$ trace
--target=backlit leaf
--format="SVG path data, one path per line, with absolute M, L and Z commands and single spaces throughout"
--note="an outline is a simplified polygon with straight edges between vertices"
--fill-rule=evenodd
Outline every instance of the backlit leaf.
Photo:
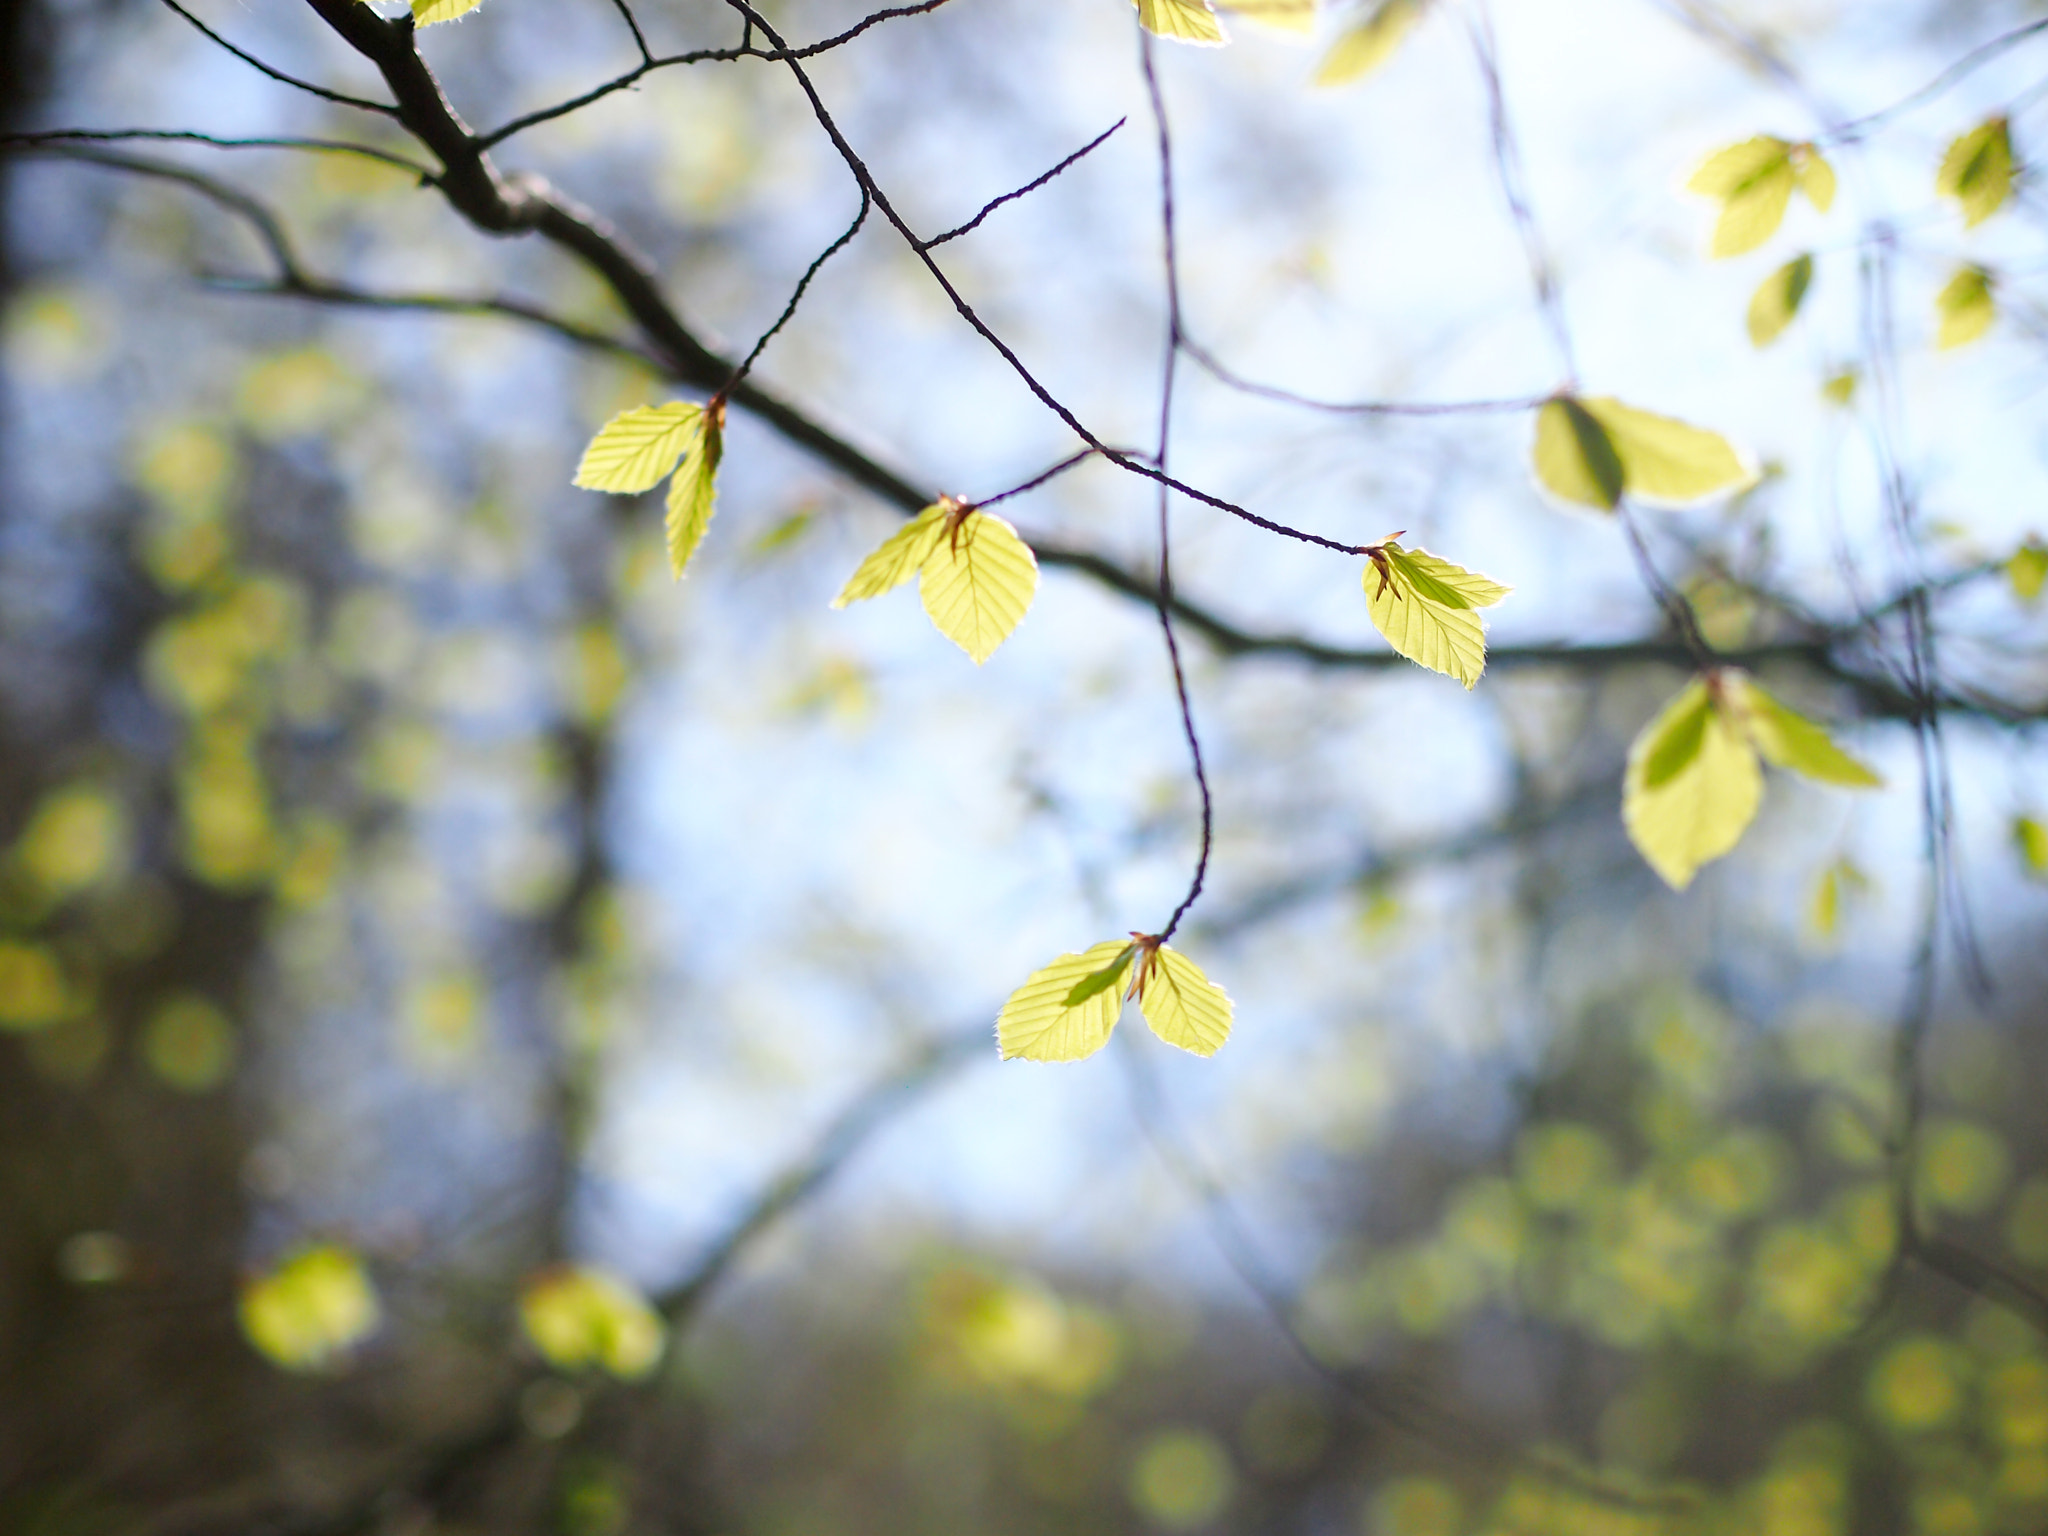
M 700 413 L 696 426 L 685 436 L 682 462 L 670 483 L 665 522 L 666 541 L 672 575 L 680 580 L 715 511 L 716 475 L 722 455 L 722 410 L 717 413 Z
M 313 1371 L 329 1365 L 376 1328 L 381 1313 L 377 1297 L 360 1259 L 349 1249 L 330 1243 L 302 1248 L 267 1273 L 244 1284 L 238 1301 L 239 1324 L 250 1343 L 275 1363 L 292 1371 Z
M 1977 128 L 1955 139 L 1947 150 L 1937 176 L 1937 192 L 1959 201 L 1967 227 L 1975 227 L 1996 213 L 2009 198 L 2015 177 L 2009 121 L 2002 115 L 1991 118 Z
M 1780 228 L 1797 178 L 1789 160 L 1780 162 L 1756 180 L 1730 195 L 1723 203 L 1710 246 L 1712 256 L 1722 258 L 1748 253 L 1765 243 Z
M 1731 444 L 1719 434 L 1670 418 L 1631 407 L 1607 396 L 1579 402 L 1604 430 L 1620 462 L 1626 494 L 1653 504 L 1683 506 L 1750 485 L 1755 477 Z
M 2028 873 L 2037 879 L 2048 880 L 2048 826 L 2031 816 L 2023 815 L 2015 818 L 2012 827 L 2013 843 Z
M 1701 164 L 1687 183 L 1688 190 L 1724 201 L 1790 161 L 1792 146 L 1790 142 L 1771 136 L 1758 136 L 1717 151 Z
M 1733 849 L 1754 817 L 1761 798 L 1762 778 L 1755 750 L 1711 694 L 1704 679 L 1694 679 L 1636 737 L 1630 751 L 1624 785 L 1623 818 L 1631 840 L 1654 870 L 1674 889 L 1685 889 L 1701 866 Z
M 1213 1056 L 1229 1036 L 1234 1010 L 1227 993 L 1208 980 L 1197 964 L 1162 943 L 1145 959 L 1134 988 L 1143 1014 L 1152 1031 L 1164 1042 L 1203 1057 Z
M 570 1371 L 594 1367 L 623 1380 L 644 1377 L 660 1360 L 667 1332 L 663 1320 L 633 1287 L 604 1271 L 574 1265 L 547 1270 L 525 1285 L 519 1303 L 522 1326 L 531 1342 L 554 1367 Z
M 659 406 L 634 408 L 617 415 L 600 430 L 587 447 L 572 482 L 575 486 L 620 494 L 634 494 L 651 489 L 667 475 L 686 450 L 701 421 L 703 408 L 694 402 L 678 401 Z
M 1073 1008 L 1079 1007 L 1095 996 L 1112 988 L 1124 977 L 1137 952 L 1137 945 L 1133 943 L 1125 946 L 1111 963 L 1077 983 L 1065 999 L 1065 1006 Z
M 1837 191 L 1837 179 L 1833 168 L 1817 149 L 1805 145 L 1802 150 L 1795 153 L 1794 161 L 1801 190 L 1818 212 L 1825 214 L 1830 210 Z
M 411 0 L 415 27 L 423 27 L 455 19 L 476 8 L 483 0 Z
M 1830 376 L 1822 385 L 1822 395 L 1827 402 L 1839 408 L 1846 408 L 1853 404 L 1860 379 L 1855 369 L 1844 369 Z
M 2032 604 L 2039 599 L 2048 576 L 2048 547 L 2031 538 L 2007 560 L 2005 567 L 2008 583 L 2016 599 L 2023 603 Z
M 1753 344 L 1760 348 L 1768 345 L 1784 331 L 1799 312 L 1812 280 L 1814 264 L 1811 254 L 1802 254 L 1776 271 L 1761 284 L 1752 298 L 1747 317 L 1748 332 Z
M 1141 27 L 1156 35 L 1201 46 L 1220 46 L 1226 42 L 1226 36 L 1214 12 L 1205 0 L 1136 0 Z
M 980 664 L 987 660 L 1023 617 L 1035 595 L 1038 579 L 1037 560 L 1009 523 L 996 516 L 976 511 L 954 519 L 924 559 L 919 589 L 925 610 L 936 627 Z
M 1808 925 L 1814 936 L 1821 940 L 1832 940 L 1839 930 L 1843 902 L 1849 894 L 1866 890 L 1871 882 L 1854 861 L 1843 858 L 1829 865 L 1816 880 L 1808 909 Z
M 1131 946 L 1127 940 L 1108 940 L 1079 953 L 1067 953 L 1034 974 L 1009 997 L 996 1022 L 1001 1058 L 1054 1062 L 1083 1060 L 1099 1051 L 1107 1041 L 1121 1012 L 1125 994 L 1114 985 L 1091 993 L 1075 1004 L 1068 1001 L 1080 986 L 1116 963 L 1120 955 Z
M 1481 678 L 1485 664 L 1484 630 L 1476 609 L 1498 603 L 1511 589 L 1419 550 L 1409 551 L 1388 540 L 1363 575 L 1369 613 L 1376 627 L 1398 653 L 1429 669 L 1454 677 L 1470 689 Z
M 879 596 L 912 579 L 945 531 L 945 518 L 953 507 L 944 501 L 926 508 L 907 524 L 892 534 L 862 562 L 830 605 L 837 610 L 850 603 Z
M 1822 727 L 1783 705 L 1744 675 L 1730 671 L 1722 675 L 1730 706 L 1745 719 L 1750 739 L 1768 762 L 1815 780 L 1844 787 L 1871 788 L 1882 787 L 1884 780 L 1868 767 L 1836 746 Z
M 1621 462 L 1604 428 L 1575 398 L 1560 396 L 1547 402 L 1538 413 L 1533 461 L 1539 483 L 1563 500 L 1611 511 L 1618 503 L 1625 487 Z
M 1339 35 L 1317 70 L 1313 82 L 1320 86 L 1337 86 L 1361 78 L 1387 62 L 1422 15 L 1423 0 L 1379 0 L 1367 12 L 1363 19 Z
M 1937 296 L 1938 346 L 1945 349 L 1963 346 L 1982 337 L 1996 319 L 1997 310 L 1991 275 L 1980 267 L 1967 266 L 1958 270 Z

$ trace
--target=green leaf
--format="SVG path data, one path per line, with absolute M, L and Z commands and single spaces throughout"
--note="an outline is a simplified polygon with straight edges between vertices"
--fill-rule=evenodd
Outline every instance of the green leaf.
M 1717 151 L 1702 162 L 1687 183 L 1687 190 L 1725 201 L 1790 160 L 1793 146 L 1790 142 L 1773 136 L 1757 136 Z
M 2048 578 L 2048 547 L 2034 539 L 2029 539 L 2006 561 L 2005 570 L 2009 585 L 2017 601 L 2030 605 L 2038 601 Z
M 1573 397 L 1559 396 L 1547 402 L 1538 413 L 1533 461 L 1539 483 L 1563 500 L 1613 511 L 1624 490 L 1624 470 L 1604 427 Z
M 1206 0 L 1136 0 L 1141 26 L 1147 31 L 1159 36 L 1200 46 L 1221 46 L 1228 40 L 1214 12 Z
M 267 1273 L 244 1283 L 238 1302 L 239 1321 L 247 1341 L 276 1364 L 293 1371 L 316 1371 L 333 1363 L 377 1327 L 380 1317 L 379 1302 L 362 1262 L 353 1251 L 335 1244 L 317 1244 L 300 1249 Z
M 1682 772 L 1696 760 L 1702 750 L 1706 728 L 1714 712 L 1712 696 L 1703 681 L 1698 681 L 1680 693 L 1660 717 L 1654 741 L 1645 751 L 1641 783 L 1645 789 L 1658 789 Z
M 572 482 L 575 486 L 619 494 L 633 494 L 649 490 L 667 476 L 698 431 L 704 408 L 694 402 L 678 401 L 661 406 L 633 408 L 615 417 L 600 430 L 587 447 Z
M 1710 246 L 1711 254 L 1718 259 L 1744 254 L 1764 244 L 1781 226 L 1797 177 L 1788 159 L 1777 164 L 1771 171 L 1727 198 L 1723 203 Z
M 1620 462 L 1626 494 L 1646 502 L 1668 506 L 1687 505 L 1753 484 L 1755 477 L 1731 444 L 1719 434 L 1670 418 L 1627 406 L 1609 396 L 1579 402 L 1604 430 Z
M 2022 815 L 2015 818 L 2012 827 L 2013 843 L 2028 873 L 2037 879 L 2048 880 L 2048 827 L 2032 816 Z
M 1112 988 L 1125 973 L 1137 952 L 1137 944 L 1126 945 L 1111 963 L 1077 983 L 1065 999 L 1065 1006 L 1069 1008 L 1079 1007 L 1093 997 Z
M 605 1271 L 579 1266 L 561 1266 L 540 1273 L 523 1288 L 519 1303 L 521 1323 L 528 1338 L 551 1365 L 568 1372 L 594 1367 L 622 1380 L 645 1377 L 660 1360 L 667 1332 L 662 1318 L 633 1287 Z
M 1992 276 L 1982 267 L 1967 266 L 1958 270 L 1937 296 L 1938 347 L 1948 349 L 1962 346 L 1981 338 L 1996 319 L 1997 311 Z
M 1117 963 L 1118 956 L 1132 946 L 1125 940 L 1108 940 L 1079 953 L 1067 953 L 1034 974 L 1007 1000 L 996 1022 L 1001 1058 L 1053 1062 L 1082 1060 L 1098 1052 L 1107 1041 L 1122 1010 L 1123 994 L 1108 986 L 1072 1004 L 1068 1001 L 1085 982 Z
M 1747 322 L 1749 335 L 1755 347 L 1764 348 L 1778 337 L 1798 314 L 1810 286 L 1814 270 L 1812 254 L 1802 254 L 1773 273 L 1756 291 L 1749 307 Z
M 948 500 L 929 506 L 889 537 L 865 558 L 830 605 L 835 609 L 887 593 L 915 576 L 945 531 L 945 519 L 955 506 Z
M 2000 114 L 1958 138 L 1949 146 L 1937 175 L 1937 192 L 1959 201 L 1967 227 L 1977 226 L 1993 215 L 2007 202 L 2014 184 L 2014 165 L 2009 122 Z
M 993 515 L 975 511 L 949 518 L 946 530 L 929 551 L 921 567 L 920 594 L 927 614 L 937 628 L 969 654 L 978 665 L 986 661 L 1020 621 L 1035 595 L 1039 576 L 1035 557 L 1008 522 Z
M 1420 18 L 1424 10 L 1422 0 L 1378 0 L 1360 22 L 1346 30 L 1335 41 L 1313 77 L 1315 85 L 1329 87 L 1350 83 L 1367 75 L 1388 61 Z
M 1363 577 L 1371 621 L 1399 654 L 1427 668 L 1451 676 L 1471 689 L 1483 674 L 1485 663 L 1484 627 L 1475 610 L 1498 603 L 1512 589 L 1420 550 L 1405 550 L 1391 540 L 1379 547 L 1379 555 L 1369 561 Z
M 1842 370 L 1830 376 L 1822 385 L 1822 395 L 1827 402 L 1839 408 L 1847 408 L 1853 403 L 1860 380 L 1857 372 L 1852 368 Z
M 1794 160 L 1800 188 L 1817 211 L 1824 214 L 1830 210 L 1837 191 L 1837 179 L 1833 168 L 1817 149 L 1809 144 L 1795 149 Z
M 1135 988 L 1141 1011 L 1152 1031 L 1164 1042 L 1203 1057 L 1213 1056 L 1229 1037 L 1234 1009 L 1226 992 L 1208 980 L 1198 965 L 1161 943 L 1149 953 L 1140 969 Z
M 1824 941 L 1833 939 L 1839 930 L 1844 895 L 1868 890 L 1870 880 L 1852 860 L 1842 858 L 1829 865 L 1816 880 L 1808 910 L 1808 924 L 1815 937 Z
M 1881 788 L 1885 781 L 1868 767 L 1836 746 L 1823 727 L 1783 705 L 1745 675 L 1732 670 L 1722 673 L 1724 694 L 1730 710 L 1746 723 L 1748 736 L 1767 762 L 1815 780 L 1844 787 Z
M 1753 818 L 1761 799 L 1762 779 L 1755 749 L 1714 699 L 1704 679 L 1694 679 L 1645 727 L 1632 744 L 1624 780 L 1623 818 L 1630 838 L 1650 865 L 1673 889 L 1685 889 L 1701 866 L 1734 848 Z M 1661 777 L 1651 782 L 1651 765 L 1656 764 Z
M 665 522 L 666 543 L 673 577 L 680 579 L 703 536 L 715 511 L 716 475 L 722 456 L 722 409 L 716 413 L 700 413 L 695 429 L 686 436 L 682 462 L 670 483 Z
M 411 0 L 415 27 L 419 28 L 455 19 L 476 8 L 483 0 Z

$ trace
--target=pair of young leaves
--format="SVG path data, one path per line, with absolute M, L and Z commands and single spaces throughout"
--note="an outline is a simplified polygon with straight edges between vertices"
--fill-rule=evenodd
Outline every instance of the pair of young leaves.
M 1685 889 L 1701 866 L 1733 850 L 1757 812 L 1763 791 L 1760 759 L 1820 782 L 1851 788 L 1881 788 L 1881 777 L 1835 745 L 1823 728 L 1774 699 L 1739 669 L 1728 668 L 1693 679 L 1640 732 L 1631 746 L 1624 781 L 1623 819 L 1630 838 L 1652 868 L 1674 889 Z
M 1203 1057 L 1212 1057 L 1228 1038 L 1234 1014 L 1231 1000 L 1196 964 L 1157 937 L 1133 933 L 1128 941 L 1111 940 L 1062 956 L 1027 979 L 1006 1002 L 996 1022 L 1001 1058 L 1056 1062 L 1079 1061 L 1095 1054 L 1106 1044 L 1128 998 L 1135 998 L 1149 1027 L 1164 1042 Z
M 608 421 L 587 447 L 572 482 L 577 486 L 616 494 L 636 494 L 649 490 L 670 476 L 665 529 L 672 574 L 679 579 L 702 539 L 715 510 L 716 475 L 722 455 L 725 403 L 718 399 L 707 406 L 684 400 L 627 410 Z
M 1016 627 L 1031 604 L 1039 581 L 1035 555 L 1006 520 L 945 496 L 887 539 L 863 561 L 832 603 L 833 608 L 880 596 L 917 577 L 923 606 L 935 627 L 981 665 Z

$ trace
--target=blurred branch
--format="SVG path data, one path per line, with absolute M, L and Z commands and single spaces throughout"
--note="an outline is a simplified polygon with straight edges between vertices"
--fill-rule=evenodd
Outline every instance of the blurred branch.
M 0 147 L 15 146 L 25 147 L 77 143 L 108 143 L 142 141 L 185 142 L 226 149 L 251 148 L 278 148 L 355 155 L 388 164 L 418 176 L 424 186 L 433 184 L 437 178 L 431 168 L 410 159 L 372 146 L 344 141 L 299 137 L 228 138 L 187 130 L 131 129 L 101 130 L 67 129 L 0 134 Z

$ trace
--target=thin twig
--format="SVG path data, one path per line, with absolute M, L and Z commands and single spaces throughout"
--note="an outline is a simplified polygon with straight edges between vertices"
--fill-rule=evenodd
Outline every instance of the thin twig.
M 968 221 L 944 233 L 923 242 L 923 249 L 928 250 L 971 232 L 997 209 L 1046 185 L 1106 141 L 1126 124 L 1128 118 L 1120 118 L 1115 124 L 1032 181 L 987 203 Z
M 394 166 L 417 176 L 424 185 L 434 185 L 438 173 L 422 163 L 373 146 L 344 141 L 289 136 L 228 138 L 192 130 L 130 129 L 66 129 L 0 134 L 0 148 L 40 146 L 67 143 L 111 143 L 145 141 L 186 142 L 226 149 L 269 148 L 351 154 Z
M 165 5 L 217 45 L 270 78 L 330 102 L 396 119 L 402 115 L 395 106 L 338 92 L 300 79 L 270 65 L 232 43 L 209 27 L 176 0 L 162 0 Z

